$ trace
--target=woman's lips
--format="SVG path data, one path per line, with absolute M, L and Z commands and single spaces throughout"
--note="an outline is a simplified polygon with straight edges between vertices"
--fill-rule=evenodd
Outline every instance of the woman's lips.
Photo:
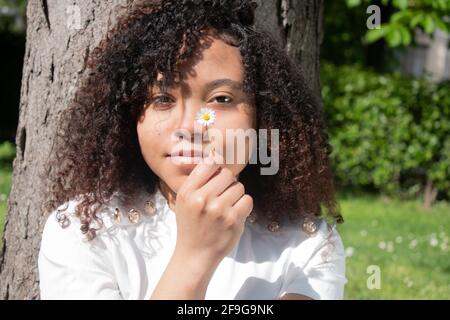
M 171 159 L 174 164 L 199 164 L 202 159 L 202 157 L 195 157 L 187 156 L 189 157 L 177 156 L 171 156 Z
M 172 153 L 168 155 L 175 164 L 198 164 L 205 156 L 202 150 L 181 150 Z
M 175 157 L 179 156 L 188 157 L 202 157 L 203 155 L 203 150 L 193 149 L 187 150 L 189 149 L 182 149 L 184 150 L 175 151 L 170 154 L 170 156 Z

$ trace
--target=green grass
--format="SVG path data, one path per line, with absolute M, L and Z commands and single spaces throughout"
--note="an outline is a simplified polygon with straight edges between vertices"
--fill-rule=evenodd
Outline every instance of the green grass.
M 347 276 L 348 280 L 345 293 L 345 299 L 450 299 L 450 246 L 449 242 L 450 222 L 450 204 L 444 202 L 438 203 L 430 210 L 424 210 L 419 201 L 409 201 L 391 200 L 368 196 L 359 196 L 355 197 L 341 197 L 340 202 L 345 221 L 339 228 L 342 237 L 347 251 Z M 371 264 L 380 267 L 381 285 L 380 289 L 368 289 L 367 280 L 373 274 L 366 271 Z
M 8 141 L 0 142 L 0 246 L 2 243 L 3 233 L 3 229 L 5 221 L 5 213 L 7 209 L 7 202 L 11 187 L 12 167 L 13 160 L 16 153 L 16 149 L 13 143 Z
M 11 169 L 10 167 L 0 166 L 0 244 L 2 243 L 3 229 L 6 209 L 7 207 L 7 199 L 9 195 L 11 183 Z
M 423 210 L 419 201 L 409 201 L 389 200 L 378 197 L 363 195 L 356 196 L 340 196 L 340 204 L 346 222 L 338 227 L 348 253 L 347 262 L 347 275 L 348 281 L 345 292 L 345 299 L 450 299 L 450 246 L 449 241 L 450 233 L 450 203 L 438 203 L 430 210 Z M 11 182 L 11 168 L 0 168 L 0 238 L 3 231 L 4 215 Z M 381 289 L 371 289 L 367 287 L 367 279 L 372 275 L 367 273 L 367 268 L 371 265 L 379 266 L 381 273 Z

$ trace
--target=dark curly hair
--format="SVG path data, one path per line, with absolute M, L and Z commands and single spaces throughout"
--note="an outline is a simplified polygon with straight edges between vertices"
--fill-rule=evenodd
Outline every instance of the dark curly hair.
M 80 82 L 73 101 L 61 116 L 50 167 L 54 169 L 50 177 L 49 200 L 46 204 L 46 211 L 52 211 L 73 198 L 81 199 L 74 213 L 81 220 L 81 231 L 93 240 L 98 229 L 93 228 L 93 222 L 102 222 L 98 214 L 114 193 L 119 190 L 131 201 L 138 190 L 154 191 L 159 180 L 144 161 L 138 142 L 136 128 L 137 120 L 149 99 L 149 89 L 155 84 L 158 72 L 163 75 L 162 88 L 170 87 L 179 77 L 178 65 L 185 61 L 196 58 L 201 49 L 199 44 L 206 30 L 213 30 L 216 35 L 229 44 L 239 48 L 244 66 L 244 90 L 251 98 L 256 108 L 257 129 L 280 129 L 280 161 L 278 174 L 271 176 L 259 175 L 260 164 L 248 164 L 239 177 L 254 200 L 255 214 L 277 222 L 285 215 L 293 220 L 306 216 L 331 218 L 335 224 L 343 222 L 335 198 L 334 182 L 329 163 L 330 147 L 320 100 L 308 87 L 302 75 L 302 70 L 267 31 L 254 29 L 256 3 L 246 0 L 180 0 L 148 1 L 126 6 L 116 25 L 89 56 L 88 73 Z

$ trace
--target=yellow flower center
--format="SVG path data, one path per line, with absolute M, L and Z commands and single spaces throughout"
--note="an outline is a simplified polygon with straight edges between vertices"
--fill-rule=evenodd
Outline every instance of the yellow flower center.
M 208 114 L 204 114 L 203 116 L 203 120 L 208 121 L 210 120 L 210 115 Z

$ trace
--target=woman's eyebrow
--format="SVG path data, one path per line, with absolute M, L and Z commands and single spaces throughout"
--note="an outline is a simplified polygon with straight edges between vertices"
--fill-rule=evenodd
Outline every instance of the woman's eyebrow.
M 228 78 L 224 78 L 222 79 L 218 79 L 208 82 L 205 86 L 205 92 L 209 92 L 219 87 L 224 86 L 228 86 L 237 91 L 243 91 L 243 83 L 239 81 L 233 80 Z M 161 91 L 162 83 L 161 81 L 157 81 L 155 86 L 152 87 L 152 93 L 155 89 L 157 91 Z M 189 91 L 188 87 L 182 86 Z M 169 89 L 174 87 L 172 85 Z
M 243 86 L 242 82 L 226 78 L 222 78 L 224 79 L 217 79 L 207 83 L 205 86 L 205 91 L 209 92 L 219 87 L 224 86 L 228 86 L 234 89 L 235 90 L 242 90 Z

